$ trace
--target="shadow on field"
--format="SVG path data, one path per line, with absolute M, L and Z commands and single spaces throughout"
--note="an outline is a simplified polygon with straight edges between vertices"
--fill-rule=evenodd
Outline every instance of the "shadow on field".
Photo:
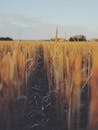
M 36 60 L 36 64 L 35 69 L 31 69 L 31 72 L 27 82 L 28 86 L 27 91 L 27 100 L 26 105 L 25 120 L 25 124 L 23 129 L 28 130 L 59 130 L 58 127 L 61 124 L 57 124 L 60 122 L 57 122 L 55 110 L 55 98 L 56 94 L 51 92 L 50 94 L 48 91 L 48 82 L 47 78 L 46 71 L 44 68 L 44 57 L 43 48 L 40 46 L 37 51 Z

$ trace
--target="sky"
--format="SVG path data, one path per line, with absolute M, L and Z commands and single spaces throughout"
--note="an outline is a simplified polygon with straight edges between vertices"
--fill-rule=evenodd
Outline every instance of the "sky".
M 4 36 L 4 37 L 8 36 L 13 38 L 14 39 L 22 39 L 26 40 L 31 39 L 29 40 L 46 39 L 54 38 L 56 27 L 58 27 L 58 31 L 59 37 L 64 38 L 69 38 L 69 37 L 74 35 L 81 34 L 86 35 L 87 39 L 98 38 L 98 0 L 0 0 L 0 37 Z

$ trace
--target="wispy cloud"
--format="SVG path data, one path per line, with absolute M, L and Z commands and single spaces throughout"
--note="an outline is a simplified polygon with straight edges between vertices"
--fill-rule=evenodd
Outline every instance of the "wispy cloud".
M 41 19 L 37 17 L 32 17 L 26 16 L 19 14 L 0 14 L 0 25 L 7 24 L 7 25 L 11 24 L 9 25 L 13 24 L 11 25 L 17 25 L 25 27 L 26 26 L 32 26 L 30 25 L 41 23 Z
M 55 34 L 55 30 L 57 25 L 55 24 L 50 24 L 50 23 L 48 24 L 42 21 L 42 18 L 36 17 L 31 17 L 18 14 L 0 14 L 0 36 L 9 36 L 15 39 L 48 39 L 53 38 Z M 93 36 L 95 30 L 90 30 L 87 28 L 83 26 L 72 26 L 68 25 L 64 26 L 58 25 L 59 35 L 59 36 L 64 38 L 65 36 L 65 32 L 67 37 L 67 38 L 71 36 L 71 35 L 78 34 L 84 34 L 88 36 L 89 37 Z M 89 32 L 91 32 L 90 34 L 89 36 Z M 97 33 L 96 34 L 97 36 Z

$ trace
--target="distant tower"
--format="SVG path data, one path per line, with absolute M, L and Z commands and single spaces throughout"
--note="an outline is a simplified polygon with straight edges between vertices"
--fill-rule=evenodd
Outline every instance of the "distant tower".
M 66 41 L 66 33 L 65 31 L 65 36 L 64 41 Z
M 56 29 L 55 40 L 56 43 L 58 40 L 58 26 Z

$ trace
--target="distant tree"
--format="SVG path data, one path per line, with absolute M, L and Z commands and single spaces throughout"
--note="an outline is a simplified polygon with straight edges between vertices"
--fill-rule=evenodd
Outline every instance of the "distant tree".
M 13 41 L 13 39 L 9 37 L 0 37 L 0 41 Z
M 75 35 L 77 36 L 70 37 L 69 40 L 70 41 L 86 41 L 86 37 L 83 35 Z
M 69 41 L 74 41 L 73 37 L 71 37 L 70 36 Z
M 98 42 L 98 39 L 92 39 L 92 41 L 94 41 Z

